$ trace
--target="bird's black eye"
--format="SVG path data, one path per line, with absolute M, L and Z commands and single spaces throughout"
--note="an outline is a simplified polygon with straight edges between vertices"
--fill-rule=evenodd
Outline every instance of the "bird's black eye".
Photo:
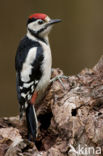
M 39 20 L 38 23 L 39 25 L 40 23 L 40 25 L 44 23 L 44 21 L 43 20 Z

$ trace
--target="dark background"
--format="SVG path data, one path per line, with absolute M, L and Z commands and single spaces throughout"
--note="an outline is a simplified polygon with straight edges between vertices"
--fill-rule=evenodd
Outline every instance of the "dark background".
M 16 96 L 16 88 L 14 62 L 15 55 L 18 44 L 20 40 L 26 32 L 26 21 L 29 15 L 33 13 L 40 12 L 46 13 L 52 18 L 61 18 L 63 23 L 56 25 L 50 36 L 50 40 L 53 58 L 53 67 L 59 67 L 63 69 L 64 73 L 69 75 L 79 73 L 83 67 L 92 67 L 98 60 L 103 53 L 103 0 L 44 0 L 10 0 L 8 1 L 0 1 L 0 116 L 7 116 L 14 115 L 18 113 L 18 108 Z

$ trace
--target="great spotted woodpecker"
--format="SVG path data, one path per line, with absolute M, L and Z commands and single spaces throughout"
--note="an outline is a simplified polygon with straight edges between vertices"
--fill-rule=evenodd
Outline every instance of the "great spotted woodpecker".
M 26 116 L 28 131 L 28 138 L 31 140 L 32 137 L 35 142 L 38 127 L 36 114 L 35 109 L 35 105 L 42 97 L 50 81 L 51 73 L 52 60 L 50 47 L 48 37 L 48 35 L 53 25 L 61 21 L 60 19 L 55 19 L 51 20 L 46 14 L 38 13 L 32 15 L 28 18 L 27 25 L 27 33 L 25 37 L 20 41 L 17 51 L 15 59 L 16 77 L 16 81 L 17 95 L 20 106 L 20 118 L 22 117 L 24 112 L 26 112 Z

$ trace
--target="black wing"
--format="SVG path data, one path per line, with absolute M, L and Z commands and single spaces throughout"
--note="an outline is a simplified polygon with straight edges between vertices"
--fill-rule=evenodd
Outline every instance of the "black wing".
M 44 56 L 43 58 L 43 50 L 41 45 L 37 42 L 31 40 L 26 37 L 24 37 L 23 41 L 22 39 L 17 50 L 16 56 L 15 59 L 15 66 L 17 74 L 16 77 L 16 82 L 17 94 L 18 100 L 22 107 L 26 107 L 25 106 L 24 104 L 29 101 L 42 75 L 41 67 Z M 28 82 L 22 81 L 21 78 L 21 72 L 24 61 L 25 63 L 26 55 L 27 57 L 29 50 L 33 47 L 37 47 L 36 55 L 35 59 L 32 64 L 32 71 L 30 75 L 29 74 L 30 80 Z

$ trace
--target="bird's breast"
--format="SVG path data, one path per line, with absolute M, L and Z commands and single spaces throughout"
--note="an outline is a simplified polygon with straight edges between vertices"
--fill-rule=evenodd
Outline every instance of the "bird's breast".
M 50 81 L 51 73 L 52 59 L 50 46 L 45 44 L 42 45 L 43 49 L 44 60 L 43 60 L 41 68 L 42 68 L 42 73 L 43 73 L 41 78 L 37 87 L 37 90 L 44 92 L 48 85 Z

